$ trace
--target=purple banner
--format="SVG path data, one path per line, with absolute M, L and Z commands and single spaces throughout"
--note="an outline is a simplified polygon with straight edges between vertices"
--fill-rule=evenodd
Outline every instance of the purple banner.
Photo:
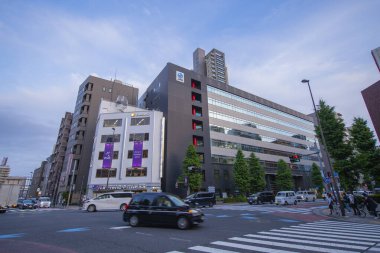
M 105 147 L 103 157 L 103 163 L 102 168 L 106 168 L 110 169 L 112 167 L 113 149 L 113 143 L 105 143 Z
M 133 157 L 132 162 L 132 167 L 141 167 L 142 163 L 143 147 L 143 141 L 134 141 Z

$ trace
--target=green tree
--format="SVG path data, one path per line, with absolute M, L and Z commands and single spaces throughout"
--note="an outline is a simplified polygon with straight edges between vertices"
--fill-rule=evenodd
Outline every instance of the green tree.
M 233 173 L 235 184 L 241 193 L 244 194 L 248 193 L 250 188 L 250 182 L 249 171 L 248 166 L 245 160 L 243 152 L 239 149 L 237 152 L 234 165 L 233 168 Z
M 185 177 L 189 178 L 188 179 L 188 184 L 191 192 L 197 191 L 200 189 L 202 181 L 202 175 L 199 170 L 200 166 L 201 168 L 201 163 L 198 155 L 194 146 L 193 145 L 189 145 L 187 149 L 185 158 L 184 159 L 182 164 L 183 174 L 179 177 L 179 181 L 183 182 Z M 194 169 L 189 170 L 190 167 L 194 168 L 198 168 L 198 170 L 194 170 Z
M 321 174 L 320 169 L 317 165 L 318 164 L 313 163 L 312 165 L 311 174 L 311 179 L 313 187 L 318 188 L 318 191 L 321 192 L 323 188 L 323 179 Z
M 278 190 L 283 191 L 289 190 L 293 190 L 294 186 L 293 179 L 291 172 L 291 170 L 287 163 L 283 160 L 281 158 L 278 162 L 277 166 L 278 168 L 276 178 L 276 183 Z
M 250 188 L 251 192 L 258 192 L 264 190 L 266 185 L 265 176 L 265 172 L 260 163 L 258 158 L 256 157 L 254 153 L 251 153 L 250 157 L 248 161 L 248 165 L 250 177 Z

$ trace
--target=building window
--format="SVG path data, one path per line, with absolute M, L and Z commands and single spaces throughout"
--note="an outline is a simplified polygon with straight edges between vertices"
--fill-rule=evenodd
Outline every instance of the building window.
M 112 93 L 112 89 L 110 87 L 108 90 L 109 93 Z
M 132 159 L 133 157 L 133 150 L 129 150 L 128 153 L 128 159 Z M 148 158 L 148 150 L 143 150 L 143 158 Z
M 126 171 L 126 177 L 142 177 L 147 176 L 147 168 L 145 167 L 141 167 L 143 168 L 127 168 Z
M 129 140 L 130 142 L 135 141 L 149 141 L 149 133 L 133 133 L 135 134 L 130 134 L 129 136 Z
M 197 153 L 199 157 L 199 161 L 202 163 L 204 163 L 204 153 Z
M 201 94 L 193 92 L 192 91 L 191 96 L 192 101 L 201 102 L 202 102 L 201 99 Z
M 102 135 L 101 138 L 101 143 L 112 142 L 120 142 L 120 134 L 116 134 L 114 135 Z
M 96 174 L 96 178 L 107 178 L 109 173 L 109 177 L 116 177 L 116 168 L 112 168 L 110 169 L 97 169 Z
M 150 123 L 150 118 L 148 117 L 143 117 L 141 118 L 131 118 L 131 126 L 149 125 Z
M 103 86 L 102 91 L 105 92 L 106 90 L 105 86 L 104 88 Z
M 201 107 L 193 106 L 192 107 L 192 115 L 194 116 L 201 117 L 202 115 L 202 109 Z
M 203 131 L 203 125 L 202 121 L 193 120 L 192 122 L 192 126 L 193 130 L 198 130 Z
M 191 82 L 191 86 L 194 90 L 195 89 L 201 90 L 201 82 L 197 81 L 192 79 Z
M 103 126 L 104 127 L 117 127 L 122 125 L 122 119 L 106 119 L 105 121 L 104 119 Z
M 98 160 L 102 160 L 104 155 L 104 153 L 103 151 L 99 152 L 98 159 Z M 113 159 L 118 159 L 118 151 L 113 151 Z
M 193 145 L 197 147 L 202 147 L 204 146 L 203 137 L 199 136 L 193 136 Z

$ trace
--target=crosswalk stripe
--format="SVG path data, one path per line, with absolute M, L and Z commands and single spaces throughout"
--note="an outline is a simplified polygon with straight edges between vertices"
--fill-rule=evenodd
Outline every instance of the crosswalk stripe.
M 293 244 L 276 242 L 270 241 L 259 240 L 243 238 L 239 237 L 233 237 L 228 239 L 233 240 L 244 242 L 260 244 L 272 246 L 284 247 L 289 248 L 305 250 L 320 252 L 331 253 L 357 253 L 357 251 L 340 250 L 336 249 L 318 247 L 302 245 Z
M 310 229 L 294 228 L 290 227 L 292 228 L 283 228 L 281 229 L 287 230 L 291 230 L 305 232 L 319 232 L 317 233 L 322 234 L 341 235 L 353 235 L 357 238 L 360 238 L 360 240 L 366 239 L 366 238 L 374 240 L 380 240 L 380 237 L 378 236 L 372 235 L 368 235 L 356 234 L 344 232 L 337 232 L 336 230 L 326 231 L 318 230 L 314 231 L 310 231 Z
M 168 252 L 165 253 L 183 253 L 185 252 L 175 251 L 172 251 Z
M 306 223 L 309 224 L 333 225 L 337 225 L 351 227 L 357 227 L 374 228 L 379 228 L 380 230 L 380 225 L 366 224 L 362 224 L 347 222 L 336 222 L 318 221 L 320 222 L 310 223 Z
M 110 229 L 117 230 L 129 228 L 131 228 L 131 226 L 121 226 L 119 227 L 110 227 Z
M 191 247 L 188 249 L 192 250 L 205 252 L 212 253 L 237 253 L 239 252 L 233 251 L 225 250 L 208 247 L 202 246 L 194 246 L 196 247 Z
M 243 249 L 260 252 L 271 253 L 295 253 L 297 252 L 291 251 L 279 250 L 277 249 L 267 248 L 255 246 L 241 244 L 235 243 L 226 242 L 220 241 L 215 241 L 217 242 L 212 242 L 211 244 L 230 247 L 236 248 Z
M 293 228 L 302 228 L 310 230 L 327 231 L 337 231 L 338 229 L 330 228 L 326 228 L 320 227 L 322 228 L 314 227 L 308 227 L 302 226 L 304 227 L 298 226 L 290 226 Z M 359 231 L 355 231 L 354 233 L 349 233 L 351 234 L 356 234 L 354 235 L 363 234 L 367 235 L 368 233 L 369 232 Z M 351 231 L 352 230 L 346 229 L 339 229 L 339 231 L 343 232 L 347 232 L 347 233 Z M 376 238 L 380 238 L 380 236 L 376 236 Z
M 265 239 L 270 240 L 275 240 L 291 242 L 307 244 L 319 245 L 333 247 L 348 248 L 353 249 L 364 250 L 368 248 L 368 247 L 359 246 L 346 244 L 333 243 L 316 241 L 306 240 L 302 240 L 287 238 L 276 237 L 272 236 L 259 235 L 247 234 L 249 235 L 245 235 L 245 236 L 253 238 Z
M 299 233 L 300 235 L 296 234 L 285 234 L 283 230 L 281 233 L 271 232 L 259 232 L 259 234 L 273 235 L 278 236 L 288 237 L 299 238 L 310 239 L 323 241 L 327 241 L 338 242 L 347 243 L 347 237 L 344 241 L 343 239 L 331 238 L 311 236 L 302 235 L 303 233 L 301 232 Z M 350 241 L 350 244 L 354 244 L 363 245 L 372 246 L 376 243 L 366 242 Z M 356 237 L 352 237 L 352 239 L 357 239 Z
M 367 251 L 376 252 L 380 252 L 380 247 L 373 247 L 375 248 L 371 248 Z
M 373 228 L 359 227 L 361 228 L 355 227 L 340 226 L 334 225 L 321 225 L 305 224 L 301 224 L 298 226 L 307 227 L 324 228 L 332 228 L 341 230 L 358 231 L 362 231 L 366 233 L 371 232 L 380 232 L 380 228 Z

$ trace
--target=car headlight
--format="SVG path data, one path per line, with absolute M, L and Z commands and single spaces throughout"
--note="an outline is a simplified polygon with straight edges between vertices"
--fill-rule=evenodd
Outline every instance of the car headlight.
M 190 209 L 188 212 L 192 214 L 199 214 L 199 211 L 194 209 Z

